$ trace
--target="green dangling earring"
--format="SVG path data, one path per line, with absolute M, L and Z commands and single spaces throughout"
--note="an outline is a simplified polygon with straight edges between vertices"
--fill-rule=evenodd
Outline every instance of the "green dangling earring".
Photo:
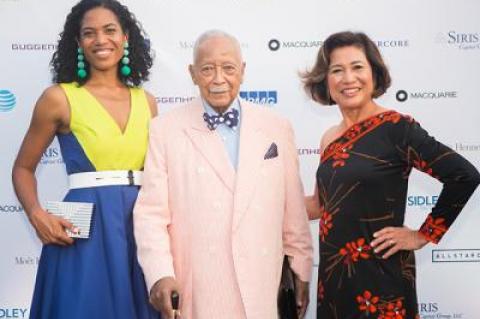
M 80 46 L 77 50 L 78 55 L 77 56 L 78 63 L 77 64 L 77 76 L 81 79 L 82 79 L 86 78 L 87 74 L 87 72 L 85 69 L 85 58 L 83 53 L 85 52 L 83 50 Z
M 128 64 L 130 63 L 130 59 L 128 57 L 129 53 L 128 46 L 129 48 L 128 42 L 125 42 L 124 45 L 124 55 L 122 59 L 121 60 L 122 66 L 120 71 L 123 76 L 127 76 L 131 74 L 131 69 L 129 65 Z

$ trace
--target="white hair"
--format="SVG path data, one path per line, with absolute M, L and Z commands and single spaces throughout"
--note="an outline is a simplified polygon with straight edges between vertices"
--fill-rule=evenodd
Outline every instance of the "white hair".
M 235 37 L 228 33 L 224 31 L 216 29 L 212 29 L 204 32 L 198 37 L 194 44 L 193 49 L 193 62 L 195 63 L 196 60 L 198 56 L 199 47 L 207 40 L 213 38 L 220 37 L 229 39 L 236 47 L 240 56 L 241 59 L 242 57 L 241 46 L 239 42 Z

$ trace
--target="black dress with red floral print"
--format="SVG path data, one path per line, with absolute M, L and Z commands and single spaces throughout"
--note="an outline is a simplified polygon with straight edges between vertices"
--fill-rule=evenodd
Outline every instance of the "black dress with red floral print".
M 424 172 L 443 182 L 443 189 L 435 206 L 419 230 L 429 241 L 437 243 L 454 221 L 480 182 L 480 174 L 467 160 L 433 138 L 413 119 L 394 111 L 387 111 L 371 117 L 351 127 L 325 149 L 317 173 L 317 179 L 320 201 L 324 208 L 320 221 L 320 259 L 318 283 L 317 319 L 358 319 L 362 318 L 395 319 L 413 319 L 418 317 L 415 277 L 415 266 L 414 253 L 410 251 L 401 251 L 387 259 L 382 259 L 370 246 L 374 232 L 388 226 L 403 227 L 409 174 L 413 167 Z

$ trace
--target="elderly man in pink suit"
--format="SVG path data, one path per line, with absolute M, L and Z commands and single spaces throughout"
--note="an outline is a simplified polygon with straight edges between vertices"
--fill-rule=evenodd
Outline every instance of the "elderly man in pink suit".
M 143 182 L 134 212 L 134 226 L 139 258 L 150 293 L 150 302 L 167 318 L 174 318 L 170 297 L 173 290 L 179 293 L 181 319 L 277 319 L 277 296 L 284 254 L 288 256 L 295 277 L 298 312 L 303 318 L 308 302 L 308 284 L 311 275 L 312 259 L 312 245 L 301 182 L 299 178 L 297 156 L 292 129 L 288 121 L 266 108 L 253 105 L 238 98 L 239 88 L 243 78 L 245 66 L 238 41 L 222 31 L 209 31 L 200 36 L 194 47 L 194 63 L 189 68 L 193 81 L 199 88 L 201 97 L 184 106 L 179 107 L 152 121 Z

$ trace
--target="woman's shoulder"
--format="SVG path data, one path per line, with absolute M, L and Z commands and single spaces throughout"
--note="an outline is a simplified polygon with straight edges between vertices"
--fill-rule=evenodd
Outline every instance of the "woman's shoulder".
M 40 96 L 37 101 L 33 113 L 33 117 L 32 121 L 44 121 L 59 124 L 63 127 L 68 126 L 69 118 L 70 114 L 68 101 L 66 96 L 60 85 L 56 84 L 45 89 Z
M 37 102 L 37 106 L 43 106 L 47 107 L 52 110 L 61 109 L 68 106 L 68 101 L 64 91 L 59 84 L 55 84 L 46 88 L 42 93 Z
M 323 134 L 321 138 L 320 145 L 320 152 L 323 152 L 328 145 L 336 139 L 342 133 L 341 130 L 341 126 L 339 123 L 328 128 Z

